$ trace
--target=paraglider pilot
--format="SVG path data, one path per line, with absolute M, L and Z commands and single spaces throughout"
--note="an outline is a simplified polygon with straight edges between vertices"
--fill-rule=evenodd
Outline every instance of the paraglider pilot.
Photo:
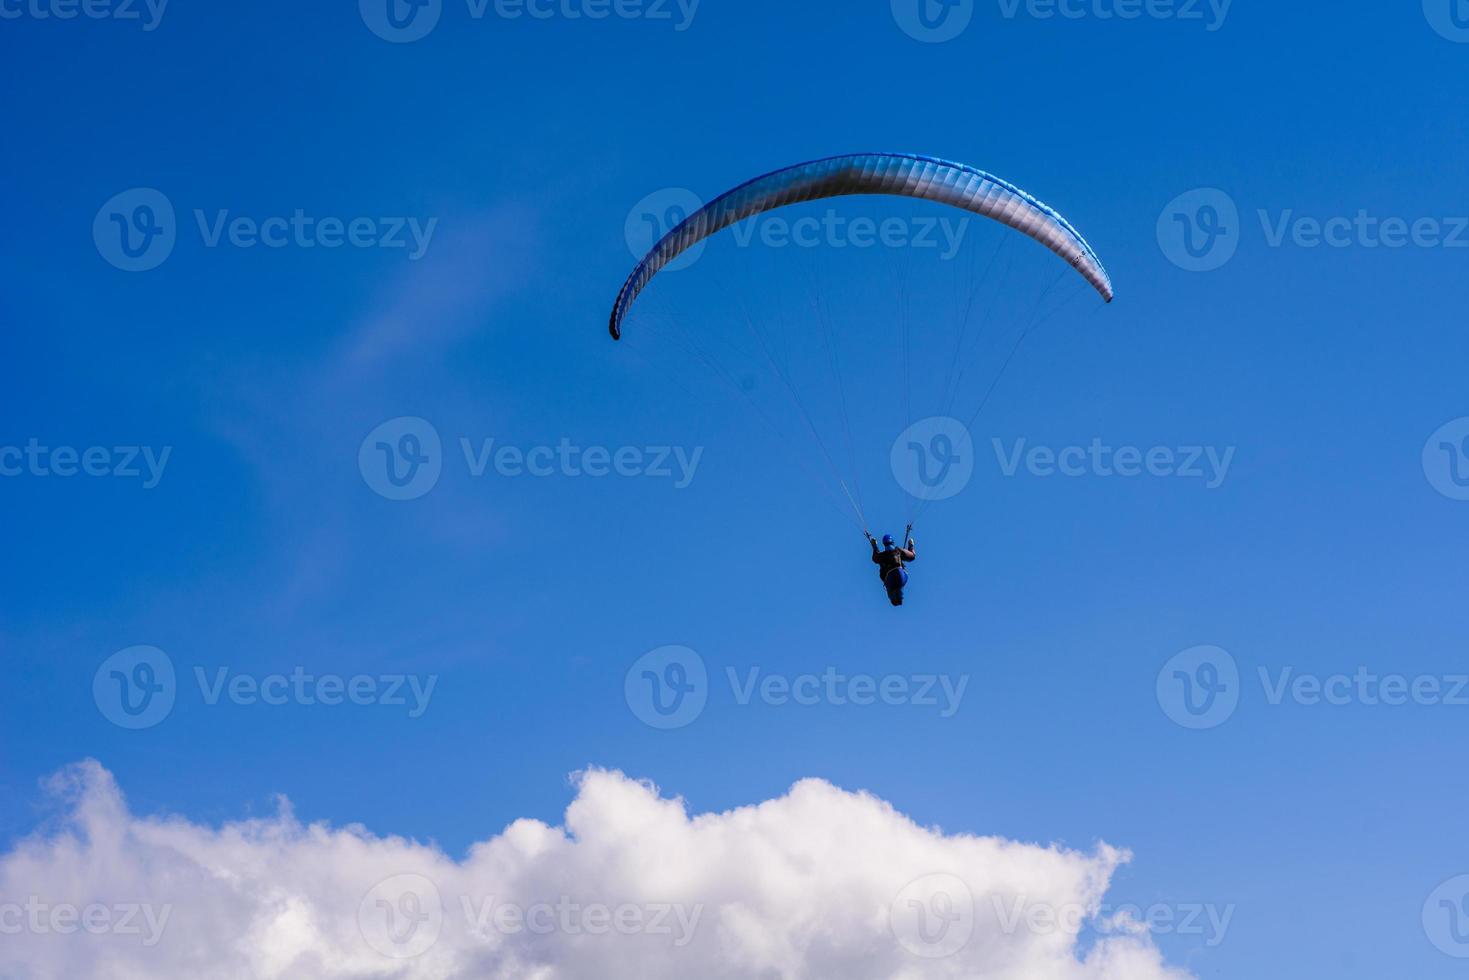
M 892 606 L 901 606 L 904 600 L 903 591 L 909 581 L 904 563 L 916 561 L 916 554 L 909 524 L 905 536 L 905 547 L 896 547 L 893 537 L 889 534 L 883 536 L 881 550 L 876 539 L 868 532 L 864 531 L 872 548 L 872 561 L 879 566 L 879 572 Z

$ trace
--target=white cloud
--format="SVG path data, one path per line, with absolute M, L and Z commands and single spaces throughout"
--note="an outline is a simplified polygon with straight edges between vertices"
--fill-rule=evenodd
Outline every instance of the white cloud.
M 1125 853 L 1104 845 L 1091 854 L 920 828 L 881 800 L 815 780 L 800 781 L 786 796 L 728 812 L 690 815 L 682 802 L 613 771 L 582 774 L 562 828 L 521 819 L 456 861 L 435 847 L 350 826 L 302 825 L 284 802 L 278 815 L 212 828 L 177 819 L 132 815 L 108 771 L 90 761 L 55 776 L 48 789 L 62 802 L 62 819 L 0 857 L 0 976 L 34 979 L 365 978 L 519 980 L 652 980 L 696 978 L 874 978 L 985 977 L 991 980 L 1180 980 L 1188 974 L 1166 968 L 1147 935 L 1104 934 L 1081 951 L 1066 909 L 1096 909 Z M 1062 924 L 1052 928 L 1036 910 L 1059 910 Z

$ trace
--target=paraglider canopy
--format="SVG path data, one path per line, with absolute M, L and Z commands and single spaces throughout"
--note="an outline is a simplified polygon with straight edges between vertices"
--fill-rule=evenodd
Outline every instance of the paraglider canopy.
M 1018 188 L 986 172 L 965 165 L 917 155 L 872 153 L 837 156 L 791 166 L 754 179 L 716 198 L 667 233 L 634 268 L 616 298 L 608 326 L 613 339 L 620 339 L 622 324 L 634 300 L 658 272 L 690 247 L 739 221 L 778 208 L 819 199 L 851 195 L 888 195 L 923 199 L 960 208 L 1002 222 L 1036 240 L 1070 263 L 1108 303 L 1114 296 L 1110 278 L 1089 244 L 1059 213 Z

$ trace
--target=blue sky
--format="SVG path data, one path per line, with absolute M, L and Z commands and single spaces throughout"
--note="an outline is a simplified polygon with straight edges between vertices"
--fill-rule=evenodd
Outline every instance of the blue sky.
M 558 824 L 574 792 L 567 775 L 594 765 L 649 779 L 703 813 L 775 799 L 804 776 L 871 793 L 925 826 L 1087 849 L 1102 841 L 1132 850 L 1108 901 L 1234 907 L 1227 937 L 1158 935 L 1167 961 L 1201 975 L 1452 976 L 1459 966 L 1421 921 L 1431 891 L 1469 869 L 1459 766 L 1469 705 L 1272 698 L 1262 678 L 1396 674 L 1454 685 L 1465 664 L 1459 616 L 1468 512 L 1436 444 L 1469 435 L 1465 391 L 1465 43 L 1448 3 L 1329 11 L 1250 2 L 1121 20 L 1115 3 L 959 6 L 968 26 L 942 43 L 904 32 L 904 5 L 702 3 L 658 17 L 571 18 L 572 0 L 544 18 L 473 14 L 450 0 L 430 33 L 408 44 L 377 37 L 355 4 L 169 5 L 158 21 L 41 17 L 47 5 L 1 5 L 5 200 L 1 445 L 168 451 L 159 479 L 44 475 L 30 463 L 1 480 L 0 639 L 12 677 L 0 722 L 0 833 L 12 844 L 50 819 L 39 780 L 86 757 L 110 770 L 136 810 L 216 826 L 291 801 L 300 817 L 437 842 L 454 855 L 523 816 Z M 888 608 L 855 530 L 830 509 L 734 394 L 697 381 L 684 388 L 605 336 L 606 312 L 633 259 L 624 231 L 636 203 L 674 187 L 709 196 L 776 166 L 874 148 L 931 154 L 987 168 L 1054 204 L 1090 238 L 1117 283 L 1118 301 L 1025 345 L 974 428 L 976 479 L 925 515 L 908 606 Z M 922 705 L 740 704 L 725 674 L 819 675 L 829 667 L 854 675 L 968 678 L 961 708 L 948 717 Z M 991 440 L 1004 443 L 1233 449 L 1226 479 L 1003 474 Z M 472 475 L 459 440 L 517 446 L 699 447 L 694 478 Z M 259 679 L 300 670 L 313 675 L 434 678 L 429 706 L 208 703 L 194 672 Z M 658 731 L 630 709 L 623 682 L 639 656 L 672 644 L 694 649 L 710 673 L 707 707 L 686 727 Z M 292 217 L 367 219 L 370 237 L 415 218 L 428 247 L 274 247 L 211 239 L 196 219 Z M 397 502 L 375 492 L 357 458 L 369 431 L 404 416 L 425 419 L 443 439 L 442 476 L 423 497 Z M 100 711 L 92 681 L 106 659 L 137 644 L 160 648 L 179 673 L 174 707 L 158 724 L 130 732 Z M 790 255 L 723 242 L 647 297 L 708 328 L 721 276 L 765 303 L 781 294 L 761 278 Z M 1238 670 L 1238 708 L 1202 731 L 1175 724 L 1157 691 L 1169 658 L 1202 644 L 1220 647 Z M 126 272 L 92 225 L 110 199 L 154 188 L 176 212 L 174 249 L 155 269 Z M 884 455 L 893 433 L 860 409 L 879 535 L 902 518 Z M 1170 233 L 1227 201 L 1220 267 L 1192 272 Z M 849 301 L 894 257 L 821 255 L 823 288 Z M 884 324 L 857 323 L 854 346 L 892 342 Z M 1384 219 L 1415 229 L 1400 248 L 1380 243 Z M 1317 244 L 1304 220 L 1336 223 L 1337 244 Z M 889 346 L 861 371 L 887 372 Z

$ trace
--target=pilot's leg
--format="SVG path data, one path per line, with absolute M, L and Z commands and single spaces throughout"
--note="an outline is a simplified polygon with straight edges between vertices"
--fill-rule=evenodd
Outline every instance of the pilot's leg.
M 907 572 L 901 568 L 895 568 L 889 572 L 884 581 L 890 601 L 893 606 L 899 606 L 903 604 L 903 592 L 908 580 Z

